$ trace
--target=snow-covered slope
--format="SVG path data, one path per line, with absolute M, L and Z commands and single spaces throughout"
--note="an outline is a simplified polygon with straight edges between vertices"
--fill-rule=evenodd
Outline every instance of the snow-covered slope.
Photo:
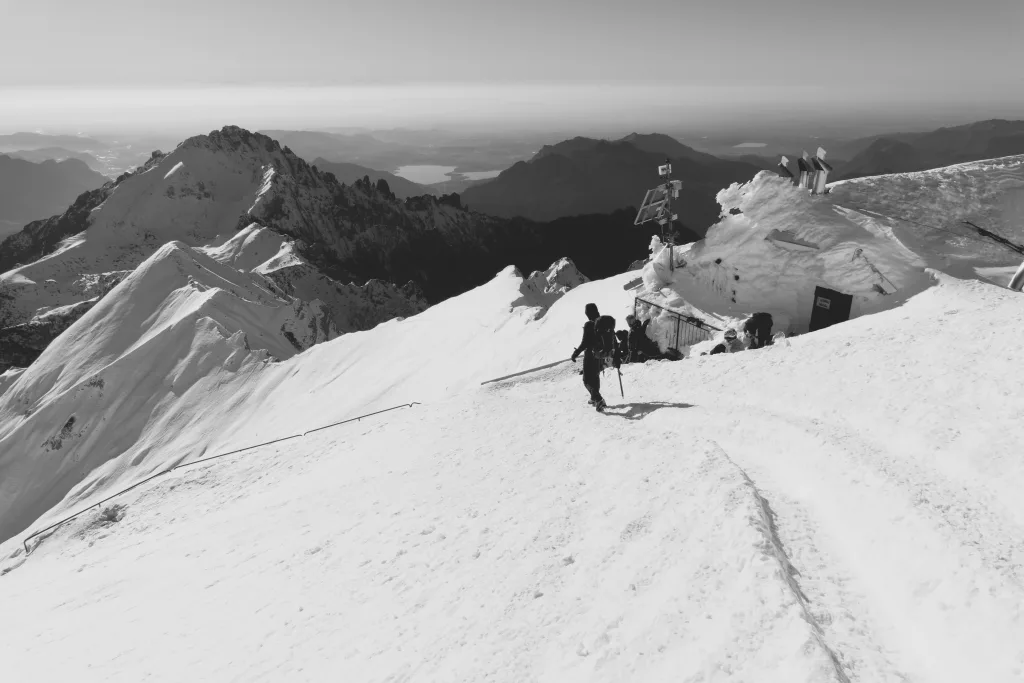
M 426 309 L 428 305 L 422 294 L 412 283 L 399 287 L 374 279 L 368 280 L 364 285 L 344 284 L 326 276 L 297 252 L 295 242 L 274 231 L 252 223 L 222 245 L 201 249 L 218 261 L 240 270 L 249 271 L 263 276 L 280 291 L 302 301 L 320 301 L 331 314 L 334 328 L 343 333 L 371 328 L 382 320 L 413 315 Z
M 333 210 L 339 189 L 268 138 L 232 127 L 186 140 L 168 155 L 155 154 L 147 164 L 111 185 L 83 198 L 63 215 L 37 223 L 5 242 L 0 263 L 23 262 L 0 275 L 0 330 L 28 324 L 39 340 L 11 359 L 0 353 L 0 368 L 34 358 L 56 335 L 46 335 L 40 318 L 57 307 L 82 314 L 120 280 L 170 240 L 206 250 L 238 270 L 257 271 L 275 281 L 281 293 L 310 303 L 318 299 L 333 314 L 338 331 L 362 330 L 395 315 L 412 315 L 427 305 L 417 291 L 376 282 L 368 288 L 336 282 L 300 255 L 295 236 L 331 233 L 335 227 Z M 26 336 L 23 328 L 0 334 L 11 349 Z M 286 247 L 291 255 L 286 262 L 273 258 Z
M 125 471 L 148 470 L 186 456 L 190 451 L 170 451 L 148 459 L 147 453 L 170 443 L 162 431 L 178 431 L 164 419 L 182 404 L 198 407 L 204 394 L 237 374 L 251 371 L 272 357 L 285 358 L 337 334 L 321 304 L 280 297 L 268 290 L 257 276 L 237 272 L 180 243 L 170 242 L 159 250 L 66 331 L 0 395 L 0 538 L 24 527 L 57 502 L 75 485 L 83 496 L 103 489 L 108 480 L 116 481 Z M 192 442 L 196 435 L 191 428 L 179 434 Z
M 770 172 L 762 172 L 750 183 L 733 185 L 718 194 L 723 216 L 702 241 L 673 249 L 677 269 L 669 269 L 669 252 L 656 240 L 651 249 L 655 256 L 644 270 L 645 298 L 721 327 L 759 310 L 772 313 L 778 331 L 807 332 L 817 286 L 853 295 L 851 318 L 892 308 L 933 284 L 925 269 L 934 268 L 959 277 L 972 277 L 1019 264 L 1020 255 L 984 238 L 961 222 L 965 220 L 1024 244 L 1024 155 L 959 165 L 932 171 L 865 178 L 834 183 L 827 195 L 815 196 Z
M 577 341 L 585 302 L 620 318 L 632 304 L 626 286 L 638 273 L 579 285 L 536 318 L 533 307 L 508 308 L 522 293 L 523 280 L 509 269 L 489 284 L 408 319 L 331 340 L 281 363 L 265 365 L 222 337 L 216 345 L 241 366 L 222 366 L 191 390 L 195 407 L 166 414 L 161 441 L 124 467 L 118 486 L 160 459 L 187 458 L 255 443 L 409 400 L 422 404 L 188 469 L 157 479 L 45 536 L 27 558 L 16 536 L 2 546 L 0 640 L 12 675 L 109 681 L 239 677 L 251 680 L 416 680 L 1014 681 L 1024 669 L 1024 503 L 1024 466 L 1016 454 L 1024 408 L 1014 331 L 1024 323 L 1019 294 L 935 273 L 936 284 L 901 307 L 758 351 L 624 368 L 625 399 L 606 373 L 607 414 L 594 413 L 572 364 L 478 388 L 479 380 L 565 357 Z M 110 470 L 68 500 L 83 507 L 115 481 Z M 118 638 L 94 624 L 121 623 Z
M 322 353 L 314 344 L 336 336 L 330 318 L 317 301 L 309 306 L 274 295 L 259 274 L 243 274 L 177 242 L 160 250 L 51 345 L 0 398 L 0 539 L 18 532 L 45 511 L 65 498 L 51 514 L 59 514 L 102 492 L 133 483 L 167 466 L 212 452 L 291 434 L 295 424 L 330 407 L 330 414 L 342 417 L 360 409 L 368 411 L 400 402 L 436 398 L 486 379 L 569 356 L 581 328 L 577 317 L 584 304 L 563 282 L 564 295 L 553 304 L 559 312 L 534 323 L 541 307 L 521 304 L 531 285 L 510 267 L 487 285 L 403 321 L 393 320 L 368 331 L 339 337 Z M 616 280 L 597 288 L 614 292 L 620 319 L 632 301 Z M 267 352 L 281 360 L 304 348 L 303 363 L 264 364 Z M 553 282 L 575 270 L 567 261 L 551 269 Z M 249 401 L 259 414 L 250 419 L 236 408 Z M 565 341 L 559 349 L 547 347 L 552 330 Z M 498 341 L 486 337 L 500 330 Z
M 16 678 L 326 680 L 343 673 L 354 680 L 503 680 L 1014 681 L 1024 672 L 1024 464 L 1017 455 L 1024 407 L 1015 330 L 1024 324 L 1020 295 L 978 280 L 958 280 L 932 268 L 998 268 L 1003 254 L 938 240 L 890 223 L 904 177 L 839 184 L 825 197 L 811 197 L 766 174 L 721 192 L 725 217 L 703 242 L 674 250 L 681 267 L 668 273 L 664 248 L 642 270 L 588 283 L 567 259 L 525 278 L 510 266 L 490 282 L 414 315 L 334 338 L 327 306 L 290 297 L 314 278 L 296 240 L 256 220 L 200 245 L 175 240 L 157 249 L 69 328 L 26 371 L 0 374 L 0 648 L 5 666 Z M 770 310 L 779 325 L 800 331 L 803 295 L 820 283 L 855 295 L 857 320 L 751 352 L 624 367 L 624 399 L 614 374 L 604 376 L 605 415 L 589 409 L 576 367 L 566 363 L 481 387 L 480 382 L 566 359 L 579 341 L 587 302 L 622 322 L 639 292 L 724 324 L 751 310 Z M 1010 236 L 1022 158 L 916 175 L 922 183 L 938 177 L 930 221 L 970 219 Z M 161 477 L 91 512 L 97 502 L 171 466 L 285 437 L 295 438 Z M 32 532 L 82 509 L 87 514 L 35 539 L 29 556 L 20 543 Z M 420 404 L 315 433 L 317 427 L 415 400 Z M 68 265 L 91 237 L 79 234 L 50 260 Z M 41 288 L 32 265 L 9 276 L 20 286 Z M 118 639 L 93 625 L 115 620 L 127 628 Z

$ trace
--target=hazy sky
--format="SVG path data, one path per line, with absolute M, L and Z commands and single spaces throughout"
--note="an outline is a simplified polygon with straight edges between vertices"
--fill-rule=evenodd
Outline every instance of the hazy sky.
M 531 126 L 566 123 L 659 125 L 658 121 L 692 123 L 749 120 L 755 111 L 766 120 L 832 113 L 846 118 L 917 115 L 977 117 L 1024 115 L 1024 0 L 631 0 L 469 0 L 248 0 L 244 3 L 213 0 L 0 0 L 0 132 L 17 128 L 91 128 L 132 124 L 204 129 L 232 122 L 250 126 L 430 125 L 471 121 Z

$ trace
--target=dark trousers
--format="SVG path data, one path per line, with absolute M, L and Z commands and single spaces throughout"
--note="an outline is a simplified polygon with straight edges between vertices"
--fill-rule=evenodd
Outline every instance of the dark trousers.
M 592 400 L 596 402 L 603 400 L 600 391 L 600 374 L 602 367 L 601 361 L 585 354 L 583 364 L 583 383 L 590 393 Z

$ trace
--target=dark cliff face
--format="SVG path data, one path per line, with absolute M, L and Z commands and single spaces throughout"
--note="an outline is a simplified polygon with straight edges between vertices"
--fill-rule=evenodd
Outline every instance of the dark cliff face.
M 372 279 L 416 283 L 431 304 L 484 283 L 509 264 L 528 272 L 546 267 L 563 256 L 571 257 L 587 275 L 598 278 L 621 272 L 633 259 L 644 257 L 656 226 L 634 227 L 631 209 L 603 215 L 577 216 L 544 223 L 518 218 L 498 218 L 466 209 L 459 194 L 437 197 L 426 195 L 398 200 L 386 184 L 365 178 L 348 185 L 338 182 L 333 174 L 315 168 L 265 136 L 241 132 L 244 143 L 226 143 L 229 149 L 238 151 L 240 144 L 254 144 L 275 149 L 275 163 L 280 165 L 267 199 L 239 219 L 240 225 L 255 221 L 296 239 L 300 254 L 334 280 L 363 282 Z M 696 239 L 696 235 L 681 227 L 681 241 Z M 214 144 L 225 145 L 224 130 L 220 136 L 208 136 Z
M 39 319 L 18 325 L 0 329 L 0 373 L 11 367 L 26 367 L 39 357 L 50 343 L 98 303 L 99 299 L 95 298 L 68 307 L 55 314 L 44 316 Z

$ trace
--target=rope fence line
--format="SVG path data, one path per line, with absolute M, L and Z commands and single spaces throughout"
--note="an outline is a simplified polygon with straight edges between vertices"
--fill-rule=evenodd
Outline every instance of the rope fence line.
M 191 466 L 216 459 L 297 438 L 303 437 L 309 434 L 398 409 L 409 408 L 415 405 L 422 405 L 418 402 L 411 402 L 347 419 L 305 431 L 305 432 L 284 437 L 196 460 L 174 465 L 105 498 L 49 526 L 26 537 L 23 541 L 26 555 L 30 554 L 29 541 L 60 526 L 105 503 L 114 498 L 124 494 L 152 480 L 165 475 L 175 470 Z

